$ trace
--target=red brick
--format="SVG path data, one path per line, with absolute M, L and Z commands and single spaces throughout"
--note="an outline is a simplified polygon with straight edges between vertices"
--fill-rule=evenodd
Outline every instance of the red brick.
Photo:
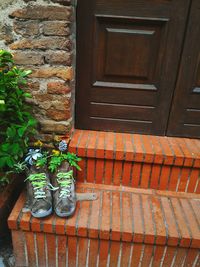
M 118 160 L 123 160 L 124 158 L 124 147 L 123 134 L 119 133 L 115 133 L 115 138 L 116 148 L 115 153 L 117 161 Z
M 79 162 L 79 167 L 81 168 L 80 172 L 78 169 L 77 172 L 77 181 L 82 182 L 84 182 L 85 178 L 86 179 L 85 175 L 87 163 L 85 158 L 81 158 L 83 159 Z
M 154 247 L 151 245 L 145 245 L 144 249 L 144 253 L 142 259 L 141 266 L 150 266 L 151 258 L 153 253 Z
M 120 207 L 121 206 L 120 201 L 121 201 L 120 197 L 120 193 L 116 192 L 113 192 L 112 195 L 112 212 L 111 223 L 112 221 L 111 230 L 112 228 L 111 236 L 112 240 L 120 240 L 121 238 L 121 223 L 122 221 Z
M 183 248 L 179 248 L 178 250 L 177 248 L 177 252 L 176 257 L 174 262 L 174 266 L 178 267 L 181 266 L 182 266 L 184 260 L 187 253 L 187 249 Z
M 113 160 L 110 160 L 106 159 L 105 164 L 105 172 L 104 176 L 105 175 L 104 179 L 104 183 L 109 185 L 112 184 L 113 176 L 113 167 L 114 163 Z
M 66 267 L 66 254 L 67 244 L 67 240 L 66 236 L 60 235 L 57 236 L 58 253 L 57 255 L 58 259 L 58 266 L 61 267 Z
M 184 263 L 184 267 L 193 266 L 198 266 L 196 267 L 200 266 L 197 262 L 197 265 L 193 265 L 195 261 L 195 259 L 199 256 L 199 252 L 200 253 L 198 249 L 189 249 Z
M 143 188 L 148 188 L 149 186 L 150 177 L 151 171 L 152 166 L 149 164 L 144 164 L 142 170 L 141 178 L 140 187 Z
M 80 156 L 85 157 L 87 153 L 87 149 L 86 146 L 88 142 L 89 134 L 87 131 L 83 131 L 79 141 L 77 153 Z
M 184 138 L 184 140 L 186 144 L 190 151 L 194 154 L 195 160 L 193 167 L 200 168 L 200 154 L 199 150 L 200 151 L 196 143 L 198 142 L 199 144 L 199 140 L 188 139 Z
M 176 254 L 176 249 L 177 249 L 176 247 L 172 247 L 168 246 L 167 249 L 165 256 L 163 260 L 163 266 L 172 266 L 172 263 L 174 258 Z
M 187 220 L 187 224 L 189 225 L 190 231 L 192 235 L 192 240 L 191 247 L 194 248 L 199 248 L 200 246 L 200 232 L 199 227 L 194 214 L 189 203 L 186 199 L 180 199 L 180 202 L 182 206 L 183 211 Z
M 60 82 L 49 82 L 47 85 L 47 93 L 50 94 L 65 94 L 69 93 L 71 89 L 69 87 L 66 83 Z
M 136 161 L 140 162 L 144 160 L 145 156 L 143 147 L 141 146 L 143 145 L 140 138 L 140 135 L 136 134 L 133 135 L 133 140 L 136 147 L 135 161 Z
M 52 216 L 44 218 L 45 219 L 41 220 L 41 223 L 43 230 L 44 231 L 48 233 L 53 233 L 53 223 L 56 218 L 56 215 L 53 214 Z
M 87 182 L 91 183 L 94 182 L 95 172 L 95 159 L 89 158 L 88 157 L 87 164 Z
M 71 113 L 70 110 L 65 110 L 59 111 L 61 110 L 55 110 L 54 108 L 50 108 L 50 109 L 46 111 L 47 118 L 48 116 L 51 119 L 58 121 L 63 121 L 69 119 L 71 117 Z
M 113 184 L 116 185 L 120 185 L 121 181 L 122 173 L 123 162 L 118 160 L 115 160 L 114 163 L 113 179 Z
M 28 264 L 26 260 L 25 241 L 25 233 L 21 231 L 12 230 L 12 243 L 14 252 L 15 260 L 15 264 L 16 266 L 20 266 L 20 264 L 23 264 L 24 266 L 28 266 Z
M 180 231 L 181 237 L 180 245 L 183 247 L 188 247 L 190 246 L 191 238 L 190 234 L 188 230 L 187 225 L 183 216 L 183 213 L 177 199 L 173 198 L 171 198 L 171 203 L 173 207 L 174 212 L 177 223 Z
M 20 229 L 27 231 L 31 230 L 30 229 L 30 225 L 31 213 L 29 212 L 25 212 L 27 213 L 23 213 L 20 221 Z
M 122 245 L 122 250 L 121 261 L 121 265 L 119 266 L 124 267 L 130 266 L 129 265 L 130 258 L 131 248 L 131 243 L 125 242 L 123 242 Z
M 96 147 L 98 132 L 94 131 L 88 131 L 88 133 L 90 136 L 90 137 L 87 148 L 87 157 L 95 157 L 96 153 Z
M 104 169 L 105 167 L 104 159 L 97 159 L 96 162 L 95 177 L 95 182 L 99 184 L 101 184 L 103 180 Z
M 132 235 L 133 231 L 132 219 L 132 215 L 131 211 L 132 209 L 131 198 L 130 194 L 126 193 L 124 193 L 122 199 L 122 241 L 126 241 L 131 242 L 133 237 Z
M 142 164 L 140 163 L 134 162 L 132 173 L 132 179 L 131 183 L 132 187 L 138 187 L 141 173 Z
M 38 266 L 47 266 L 46 258 L 45 245 L 45 237 L 44 233 L 36 233 L 36 242 L 37 248 L 38 262 Z
M 95 267 L 96 265 L 97 258 L 98 256 L 98 252 L 99 240 L 97 239 L 90 239 L 90 248 L 89 253 L 88 266 Z
M 72 267 L 76 266 L 76 261 L 77 245 L 77 239 L 78 238 L 74 237 L 69 236 L 68 239 L 68 264 L 65 266 Z
M 162 166 L 161 165 L 153 164 L 152 169 L 150 181 L 150 188 L 155 189 L 159 188 L 158 187 L 158 184 L 161 170 Z
M 36 257 L 35 253 L 34 240 L 34 234 L 31 232 L 27 232 L 26 230 L 25 234 L 26 244 L 28 259 L 28 266 L 36 266 Z
M 34 232 L 40 232 L 41 230 L 41 220 L 37 218 L 32 217 L 31 220 L 31 230 Z
M 111 207 L 110 209 L 111 197 L 111 193 L 109 192 L 103 192 L 102 195 L 102 202 L 101 219 L 100 234 L 100 238 L 105 239 L 109 239 L 110 237 L 110 232 L 111 226 L 110 217 Z
M 99 158 L 104 158 L 105 152 L 105 132 L 99 132 L 96 145 L 96 157 Z
M 114 133 L 108 132 L 107 132 L 105 136 L 106 147 L 105 156 L 108 159 L 113 159 L 114 155 L 114 142 L 115 136 L 114 138 Z
M 156 267 L 160 267 L 161 265 L 162 258 L 165 250 L 165 247 L 163 246 L 156 246 L 155 249 L 153 259 L 152 266 Z
M 98 237 L 99 227 L 99 223 L 100 217 L 99 219 L 100 213 L 101 211 L 102 213 L 102 207 L 100 207 L 101 201 L 102 196 L 101 193 L 94 191 L 97 195 L 97 200 L 91 202 L 92 206 L 90 217 L 89 224 L 89 232 L 88 236 L 92 238 L 96 238 Z
M 163 245 L 167 244 L 166 243 L 166 239 L 167 235 L 166 232 L 164 219 L 162 213 L 161 204 L 158 198 L 154 197 L 151 197 L 151 201 L 153 216 L 154 221 L 156 228 L 156 244 Z
M 175 191 L 176 191 L 178 181 L 181 170 L 181 168 L 179 167 L 175 167 L 175 165 L 172 169 L 171 173 L 170 178 L 168 189 L 168 190 Z
M 88 230 L 87 228 L 89 220 L 90 211 L 91 207 L 90 208 L 91 204 L 90 201 L 82 201 L 80 205 L 80 210 L 78 220 L 76 223 L 77 230 L 76 232 L 78 236 L 86 237 L 88 234 Z
M 109 242 L 106 240 L 100 240 L 99 253 L 99 267 L 106 267 L 107 265 L 108 256 L 109 248 Z
M 80 209 L 80 202 L 78 201 L 76 205 L 76 209 L 74 215 L 72 217 L 68 218 L 66 225 L 66 234 L 69 235 L 74 236 L 76 234 L 76 230 L 75 228 L 77 217 L 79 213 Z
M 162 166 L 160 177 L 159 190 L 167 190 L 169 179 L 171 170 L 169 166 Z
M 35 39 L 27 38 L 21 39 L 9 45 L 9 48 L 13 50 L 34 49 L 42 50 L 53 49 L 59 49 L 69 51 L 67 50 L 71 49 L 71 42 L 68 38 L 62 37 L 44 37 L 40 39 Z
M 75 131 L 74 132 L 72 138 L 69 144 L 69 151 L 74 153 L 77 154 L 77 146 L 79 143 L 79 141 L 82 135 L 82 131 L 80 129 L 79 131 L 77 130 Z
M 200 178 L 198 181 L 197 187 L 195 191 L 196 194 L 200 194 Z
M 141 135 L 141 138 L 145 152 L 145 162 L 152 163 L 154 159 L 154 152 L 153 147 L 151 143 L 150 139 L 148 135 Z
M 79 238 L 78 241 L 78 264 L 77 266 L 81 267 L 86 266 L 87 255 L 88 245 L 88 239 L 84 238 Z
M 65 234 L 65 230 L 66 220 L 65 218 L 57 217 L 56 216 L 55 225 L 55 233 L 59 235 Z
M 178 166 L 182 166 L 184 162 L 184 155 L 179 145 L 178 146 L 178 142 L 176 138 L 172 137 L 168 137 L 167 139 L 169 143 L 169 144 L 172 148 L 175 154 L 175 159 L 174 164 Z
M 190 174 L 191 170 L 190 168 L 182 168 L 181 172 L 180 181 L 178 188 L 178 191 L 181 192 L 185 192 L 186 186 L 189 179 Z
M 156 235 L 154 231 L 153 219 L 150 205 L 149 200 L 149 196 L 145 195 L 143 195 L 141 196 L 142 200 L 142 206 L 144 217 L 145 236 L 144 242 L 148 244 L 154 244 L 155 240 L 155 235 Z
M 154 163 L 161 164 L 163 163 L 164 159 L 164 155 L 162 149 L 162 148 L 159 142 L 159 138 L 156 136 L 149 136 L 150 141 L 152 144 L 155 155 L 154 158 Z
M 193 193 L 195 189 L 196 184 L 200 175 L 200 173 L 199 169 L 192 169 L 191 172 L 189 180 L 188 189 L 187 187 L 187 192 Z
M 20 196 L 15 205 L 8 219 L 8 223 L 9 229 L 18 229 L 18 222 L 17 222 L 19 214 L 22 209 L 24 205 L 25 197 L 25 193 L 23 192 Z
M 110 250 L 110 261 L 111 265 L 116 266 L 118 266 L 118 261 L 120 249 L 120 242 L 116 242 L 112 241 L 111 243 Z
M 36 19 L 55 20 L 63 20 L 65 21 L 70 18 L 72 10 L 71 7 L 67 7 L 51 6 L 33 5 L 35 6 L 28 6 L 25 8 L 16 10 L 10 14 L 10 17 L 15 17 L 23 19 Z
M 135 153 L 133 145 L 133 139 L 132 141 L 133 136 L 130 134 L 128 134 L 124 133 L 123 136 L 124 143 L 125 149 L 125 159 L 126 161 L 130 161 L 134 160 L 134 155 Z
M 25 37 L 30 36 L 38 35 L 39 33 L 39 23 L 36 21 L 14 21 L 13 29 L 16 33 L 21 35 Z
M 161 197 L 161 204 L 163 208 L 164 212 L 164 216 L 166 221 L 168 235 L 167 244 L 170 246 L 175 246 L 179 243 L 179 239 L 180 239 L 179 233 L 177 229 L 175 218 L 171 207 L 169 202 L 168 198 L 164 197 Z
M 42 65 L 44 62 L 43 55 L 40 54 L 35 52 L 25 52 L 17 51 L 19 52 L 14 52 L 13 54 L 14 56 L 15 64 L 22 65 Z
M 131 175 L 132 165 L 134 163 L 130 162 L 126 162 L 125 160 L 123 167 L 122 180 L 122 185 L 128 186 L 130 183 L 131 179 Z
M 176 140 L 177 140 L 180 147 L 185 157 L 184 162 L 184 166 L 189 166 L 189 167 L 193 165 L 194 160 L 194 156 L 193 155 L 188 148 L 186 144 L 182 138 L 176 138 Z
M 199 200 L 195 199 L 190 199 L 189 201 L 193 210 L 193 211 L 196 216 L 198 222 L 200 222 L 200 208 L 199 210 L 200 200 L 198 199 Z
M 138 267 L 140 263 L 140 259 L 143 247 L 145 246 L 141 244 L 134 243 L 133 246 L 133 250 L 132 254 L 131 265 L 129 266 L 134 267 Z
M 65 22 L 61 21 L 46 21 L 44 22 L 43 23 L 43 34 L 46 35 L 64 36 L 68 36 L 70 33 L 70 31 L 69 24 Z
M 144 238 L 145 229 L 144 231 L 143 225 L 142 212 L 140 208 L 140 200 L 139 195 L 133 194 L 132 197 L 132 206 L 133 222 L 134 236 L 133 241 L 136 242 L 143 242 Z
M 159 139 L 165 156 L 164 164 L 168 165 L 169 163 L 170 165 L 173 164 L 175 156 L 173 151 L 169 144 L 168 140 L 167 142 L 168 137 L 163 137 Z

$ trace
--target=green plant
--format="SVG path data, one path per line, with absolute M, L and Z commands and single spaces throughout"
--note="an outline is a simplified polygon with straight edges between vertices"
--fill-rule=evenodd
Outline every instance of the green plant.
M 12 54 L 9 52 L 4 50 L 0 50 L 0 172 L 5 173 L 5 177 L 0 177 L 0 184 L 7 182 L 7 174 L 15 170 L 16 165 L 23 157 L 27 150 L 30 136 L 35 133 L 36 121 L 31 114 L 30 110 L 30 106 L 26 102 L 26 98 L 32 97 L 29 93 L 25 92 L 27 85 L 27 78 L 31 71 L 21 69 L 15 66 Z
M 55 153 L 55 152 L 50 156 L 49 165 L 48 163 L 48 168 L 50 171 L 51 172 L 55 172 L 57 169 L 62 163 L 62 162 L 67 161 L 70 165 L 70 166 L 74 167 L 79 170 L 81 170 L 81 169 L 77 163 L 82 160 L 80 159 L 82 158 L 77 157 L 74 153 L 70 153 L 70 152 L 65 153 L 56 151 L 60 153 Z

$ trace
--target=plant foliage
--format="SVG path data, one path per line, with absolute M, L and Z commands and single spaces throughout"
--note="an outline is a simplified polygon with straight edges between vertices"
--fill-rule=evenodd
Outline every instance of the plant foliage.
M 0 171 L 5 173 L 14 170 L 16 165 L 23 157 L 27 150 L 28 145 L 30 136 L 35 133 L 36 121 L 31 114 L 30 110 L 30 106 L 26 103 L 25 99 L 32 96 L 24 90 L 27 86 L 27 78 L 31 71 L 21 69 L 15 66 L 12 54 L 9 52 L 4 50 L 0 50 Z M 5 181 L 5 176 L 2 180 L 0 176 L 0 183 Z

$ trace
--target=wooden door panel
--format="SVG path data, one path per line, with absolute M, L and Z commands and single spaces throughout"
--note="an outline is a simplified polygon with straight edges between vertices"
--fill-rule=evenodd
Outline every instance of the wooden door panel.
M 188 24 L 180 67 L 175 93 L 172 105 L 172 110 L 170 116 L 168 131 L 168 134 L 174 136 L 196 137 L 199 138 L 200 136 L 200 4 L 199 0 L 193 0 L 190 13 Z
M 140 18 L 117 18 L 112 16 L 106 17 L 95 16 L 95 32 L 94 39 L 97 40 L 94 47 L 94 65 L 95 69 L 93 74 L 94 82 L 93 87 L 96 84 L 110 87 L 110 84 L 113 88 L 121 86 L 122 88 L 148 90 L 157 90 L 155 84 L 158 83 L 162 60 L 165 48 L 165 36 L 167 32 L 167 20 L 156 20 Z
M 157 134 L 165 134 L 170 106 L 173 93 L 186 21 L 189 0 L 173 0 L 169 1 L 163 0 L 111 0 L 109 1 L 99 0 L 78 1 L 77 61 L 77 79 L 76 102 L 76 127 L 87 129 L 98 129 L 134 132 Z M 80 23 L 83 18 L 86 23 Z

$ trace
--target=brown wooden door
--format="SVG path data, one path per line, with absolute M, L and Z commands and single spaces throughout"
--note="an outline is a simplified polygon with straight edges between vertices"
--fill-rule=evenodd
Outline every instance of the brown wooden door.
M 193 0 L 192 3 L 189 19 L 186 33 L 183 51 L 177 83 L 171 111 L 168 129 L 168 135 L 177 136 L 200 137 L 200 0 Z
M 83 129 L 110 130 L 128 132 L 148 133 L 162 135 L 166 134 L 167 125 L 170 107 L 174 90 L 181 50 L 189 7 L 190 0 L 92 0 L 79 0 L 77 10 L 77 77 L 76 100 L 76 127 Z

